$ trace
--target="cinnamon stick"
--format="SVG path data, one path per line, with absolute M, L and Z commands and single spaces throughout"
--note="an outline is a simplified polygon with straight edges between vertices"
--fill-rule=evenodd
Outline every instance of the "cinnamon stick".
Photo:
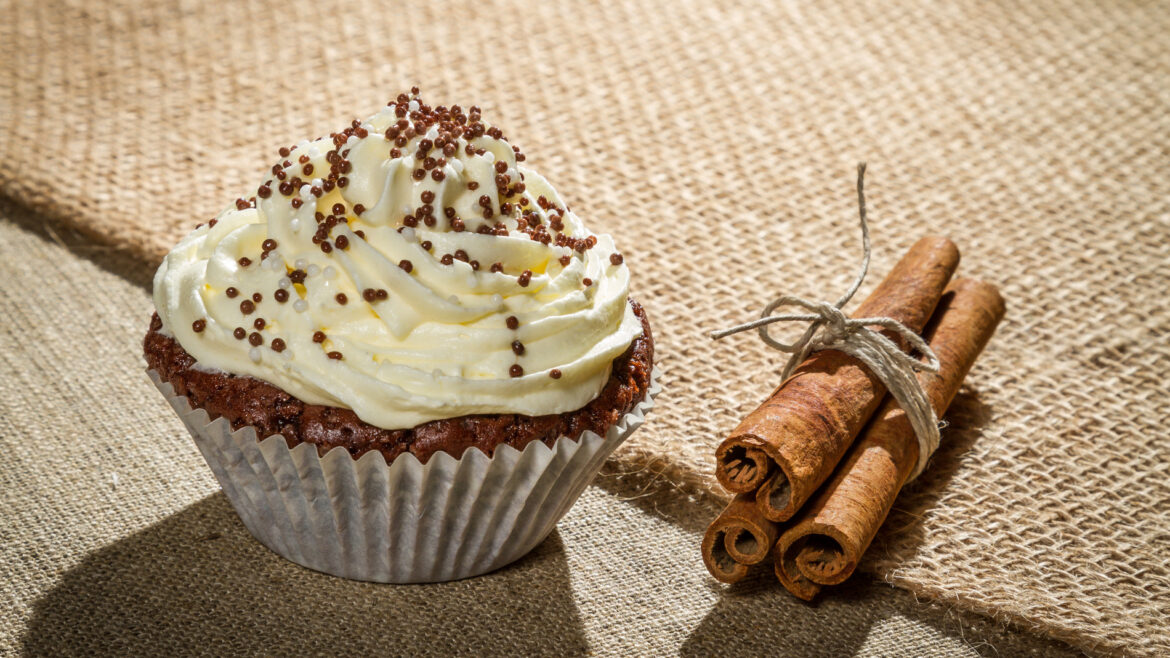
M 746 576 L 748 566 L 761 563 L 768 558 L 779 534 L 778 525 L 764 518 L 756 505 L 752 494 L 742 494 L 735 497 L 728 506 L 712 523 L 705 534 L 702 549 L 704 562 L 714 577 L 723 582 L 735 582 Z
M 737 497 L 712 523 L 705 532 L 701 545 L 701 551 L 704 563 L 711 575 L 721 582 L 729 584 L 738 582 L 748 575 L 748 566 L 734 559 L 727 549 L 727 536 L 729 532 L 736 533 L 740 527 L 732 517 L 724 518 L 730 514 L 734 515 L 733 508 L 742 509 L 749 505 L 754 508 L 754 503 L 749 502 L 746 504 Z
M 779 578 L 797 597 L 810 599 L 822 586 L 839 584 L 850 576 L 890 510 L 895 499 L 919 459 L 919 446 L 909 420 L 896 401 L 888 397 L 834 476 L 803 511 L 793 525 L 783 533 L 774 550 L 775 569 Z M 969 369 L 992 335 L 1004 313 L 1004 303 L 995 286 L 976 280 L 958 279 L 949 286 L 924 336 L 940 361 L 939 373 L 920 372 L 918 377 L 937 415 L 941 416 L 951 402 Z
M 756 502 L 767 519 L 781 522 L 793 516 L 827 478 L 886 393 L 884 385 L 857 359 L 841 352 L 828 350 L 814 353 L 757 409 L 746 417 L 717 451 L 717 476 L 721 483 L 745 480 L 732 474 L 750 468 L 752 473 L 771 473 L 756 492 Z M 959 262 L 958 248 L 947 238 L 927 237 L 917 242 L 857 310 L 854 317 L 891 317 L 914 331 L 922 330 Z M 746 481 L 756 481 L 755 474 Z

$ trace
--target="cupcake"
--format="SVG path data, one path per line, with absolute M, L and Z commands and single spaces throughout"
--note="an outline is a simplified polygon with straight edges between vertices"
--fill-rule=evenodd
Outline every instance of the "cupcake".
M 542 541 L 596 473 L 606 456 L 640 424 L 658 389 L 653 377 L 653 340 L 645 311 L 628 296 L 629 270 L 610 236 L 591 233 L 545 179 L 524 165 L 525 155 L 495 127 L 482 121 L 478 107 L 427 106 L 414 90 L 336 134 L 279 149 L 279 158 L 257 189 L 187 235 L 166 257 L 154 277 L 155 312 L 143 345 L 150 376 L 179 414 L 249 532 L 273 551 L 304 566 L 344 577 L 383 582 L 421 582 L 456 579 L 490 571 L 517 559 Z

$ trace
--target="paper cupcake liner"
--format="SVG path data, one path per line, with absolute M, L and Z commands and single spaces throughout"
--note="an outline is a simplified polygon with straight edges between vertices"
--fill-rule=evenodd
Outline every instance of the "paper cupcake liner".
M 319 458 L 315 445 L 303 443 L 290 450 L 282 435 L 272 435 L 258 442 L 256 429 L 249 426 L 233 431 L 226 418 L 210 419 L 206 411 L 194 408 L 152 369 L 147 373 L 181 418 L 239 517 L 254 537 L 277 554 L 305 567 L 350 579 L 394 583 L 436 582 L 465 578 L 495 570 L 524 556 L 548 535 L 600 469 L 604 459 L 642 423 L 660 389 L 657 369 L 653 370 L 647 397 L 602 436 L 587 430 L 577 440 L 561 435 L 551 448 L 537 440 L 520 450 L 501 444 L 490 458 L 477 448 L 467 449 L 459 460 L 441 451 L 422 464 L 413 454 L 402 454 L 388 464 L 379 451 L 371 451 L 356 459 L 339 446 Z

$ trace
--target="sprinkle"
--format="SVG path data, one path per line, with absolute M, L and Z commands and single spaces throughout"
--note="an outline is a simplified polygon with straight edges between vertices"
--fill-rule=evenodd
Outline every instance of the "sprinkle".
M 248 267 L 252 262 L 248 257 L 242 257 L 237 261 L 240 267 Z
M 592 286 L 593 282 L 590 278 L 583 278 L 582 280 L 582 284 L 586 287 L 588 287 Z
M 294 232 L 299 232 L 300 226 L 300 219 L 294 217 L 290 222 L 290 229 Z
M 524 372 L 522 367 L 518 364 L 514 364 L 510 367 L 509 372 L 510 376 L 514 378 L 521 377 Z
M 334 242 L 336 248 L 340 250 L 344 250 L 348 248 L 349 244 L 349 240 L 347 236 L 343 235 L 338 235 Z
M 490 272 L 503 272 L 503 266 L 501 262 L 494 262 L 490 267 Z
M 521 341 L 516 340 L 511 343 L 511 348 L 513 352 L 517 355 L 522 355 L 526 352 L 525 347 Z
M 294 266 L 296 269 L 300 269 L 302 270 L 306 268 L 309 262 L 304 258 L 300 258 L 295 261 Z
M 375 289 L 371 288 L 367 288 L 362 291 L 362 296 L 365 301 L 371 303 L 376 300 L 376 293 Z
M 257 332 L 252 332 L 249 336 L 248 340 L 251 345 L 255 346 L 259 346 L 263 344 L 263 338 L 261 334 Z
M 285 276 L 286 277 L 281 277 L 278 281 L 278 287 L 282 289 L 287 289 L 291 287 L 291 281 L 289 277 Z
M 518 284 L 522 287 L 527 287 L 529 284 L 531 279 L 532 273 L 531 271 L 526 269 L 518 277 Z
M 339 305 L 344 305 L 348 302 L 347 296 L 343 293 L 337 293 L 335 299 Z
M 384 289 L 378 289 L 375 294 L 377 299 L 380 301 L 388 299 L 388 292 Z
M 330 280 L 336 277 L 338 271 L 332 266 L 326 266 L 322 273 L 324 278 Z M 339 240 L 345 236 L 339 236 Z
M 343 360 L 343 354 L 338 351 L 332 351 L 327 354 L 329 359 L 338 360 Z
M 325 333 L 321 331 L 317 331 L 313 333 L 312 339 L 314 343 L 323 343 L 327 337 Z
M 257 292 L 252 295 L 252 301 L 258 304 L 262 301 L 262 297 L 261 293 Z
M 440 258 L 440 262 L 444 265 L 453 265 L 454 260 L 451 254 L 445 254 Z
M 256 318 L 253 323 L 254 328 L 258 330 L 263 330 L 266 326 L 266 321 L 262 318 Z
M 518 319 L 514 316 L 508 316 L 506 319 L 506 325 L 510 330 L 514 330 L 518 329 L 519 325 Z
M 234 337 L 239 340 L 243 340 L 247 335 L 246 330 L 242 327 L 238 327 L 234 329 L 233 334 Z
M 229 298 L 235 298 L 239 293 L 238 289 L 234 287 L 228 287 L 225 291 L 225 295 Z
M 399 262 L 399 267 L 406 272 L 409 273 L 412 271 L 413 267 L 412 262 L 409 260 L 404 259 Z
M 308 307 L 307 301 L 302 299 L 298 299 L 293 306 L 295 311 L 299 313 L 304 312 Z
M 261 355 L 259 349 L 253 346 L 248 352 L 250 359 L 255 363 L 259 363 L 261 359 Z
M 562 375 L 561 370 L 553 368 L 549 372 L 549 376 L 553 379 L 560 379 Z
M 306 270 L 307 276 L 315 276 L 319 274 L 321 270 L 319 266 L 315 264 L 310 264 Z
M 609 259 L 612 265 L 617 266 L 622 264 L 624 260 L 623 256 L 619 253 L 614 253 L 610 255 Z
M 243 315 L 247 315 L 251 313 L 255 310 L 255 304 L 250 300 L 243 300 L 240 304 L 240 309 Z
M 271 344 L 271 348 L 276 352 L 283 352 L 286 348 L 286 344 L 284 340 L 280 338 L 274 338 Z
M 203 332 L 206 327 L 206 320 L 202 319 L 196 319 L 192 324 L 192 328 L 194 332 L 198 333 Z
M 354 214 L 360 216 L 366 209 L 363 204 L 358 203 L 353 206 L 353 210 Z
M 262 249 L 266 251 L 271 251 L 277 249 L 278 243 L 273 239 L 270 238 L 263 241 L 262 245 Z

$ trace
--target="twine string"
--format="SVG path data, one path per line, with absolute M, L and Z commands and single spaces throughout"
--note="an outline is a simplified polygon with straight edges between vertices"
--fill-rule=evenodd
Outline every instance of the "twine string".
M 886 387 L 907 415 L 914 430 L 919 446 L 918 460 L 910 480 L 919 475 L 940 442 L 940 423 L 916 374 L 922 371 L 936 373 L 940 370 L 937 357 L 921 337 L 901 323 L 889 317 L 849 318 L 840 309 L 853 298 L 868 273 L 871 251 L 864 194 L 865 162 L 858 165 L 857 189 L 863 256 L 859 271 L 846 292 L 834 303 L 808 299 L 792 295 L 783 295 L 766 305 L 759 319 L 710 334 L 715 340 L 756 328 L 761 339 L 770 347 L 791 355 L 784 367 L 781 379 L 786 381 L 798 365 L 814 352 L 831 349 L 849 354 L 865 364 Z M 808 322 L 801 337 L 791 343 L 779 342 L 768 331 L 774 323 Z M 890 331 L 907 342 L 910 351 L 903 351 L 895 342 L 872 327 Z M 808 312 L 773 315 L 776 309 L 798 307 Z

